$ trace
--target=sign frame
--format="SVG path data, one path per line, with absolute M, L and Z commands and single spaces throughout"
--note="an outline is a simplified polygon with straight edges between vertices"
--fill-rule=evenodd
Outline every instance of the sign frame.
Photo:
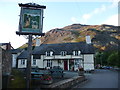
M 19 27 L 19 31 L 15 33 L 17 34 L 20 35 L 29 35 L 30 34 L 35 35 L 39 35 L 43 36 L 44 34 L 43 32 L 42 34 L 43 26 L 43 9 L 47 8 L 45 7 L 47 6 L 40 6 L 42 5 L 27 3 L 29 4 L 19 4 L 19 5 L 21 8 L 20 14 Z

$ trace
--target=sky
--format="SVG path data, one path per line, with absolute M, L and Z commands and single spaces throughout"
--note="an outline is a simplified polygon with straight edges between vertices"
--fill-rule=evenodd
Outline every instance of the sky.
M 14 32 L 18 31 L 20 10 L 18 3 L 24 3 L 22 4 L 29 3 L 35 3 L 37 4 L 46 6 L 46 8 L 44 11 L 43 29 L 43 33 L 44 33 L 52 29 L 58 28 L 62 28 L 69 25 L 76 24 L 96 25 L 106 24 L 118 26 L 118 18 L 119 14 L 118 9 L 118 4 L 119 0 L 0 0 L 0 43 L 8 43 L 10 42 L 13 47 L 16 48 L 17 48 L 24 44 L 28 42 L 28 39 L 26 39 L 26 36 L 20 35 L 22 36 L 16 35 L 16 33 Z

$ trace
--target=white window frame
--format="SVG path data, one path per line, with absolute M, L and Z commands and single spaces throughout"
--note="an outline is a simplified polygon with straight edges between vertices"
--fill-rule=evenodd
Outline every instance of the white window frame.
M 21 65 L 25 65 L 25 59 L 22 59 L 21 61 Z
M 75 50 L 74 52 L 73 50 L 73 55 L 75 56 L 79 56 L 81 53 L 81 51 L 79 51 Z
M 53 56 L 53 51 L 50 51 L 50 56 Z
M 47 60 L 47 67 L 52 67 L 52 60 Z
M 53 56 L 53 51 L 48 51 L 47 53 L 46 51 L 46 56 Z
M 50 52 L 46 52 L 46 56 L 50 56 Z
M 67 54 L 67 52 L 65 51 L 61 51 L 61 56 L 66 56 Z

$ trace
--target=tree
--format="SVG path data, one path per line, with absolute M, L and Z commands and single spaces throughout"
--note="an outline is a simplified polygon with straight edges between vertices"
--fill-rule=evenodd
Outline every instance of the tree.
M 120 67 L 120 60 L 119 59 L 120 55 L 120 51 L 106 51 L 102 52 L 97 52 L 96 55 L 96 64 L 102 64 L 102 66 L 107 65 Z
M 110 54 L 110 52 L 97 52 L 96 55 L 96 64 L 108 65 L 107 64 L 107 59 Z
M 113 51 L 115 52 L 111 53 L 107 60 L 109 64 L 109 65 L 113 66 L 117 66 L 120 67 L 120 60 L 117 58 L 119 58 L 118 51 Z

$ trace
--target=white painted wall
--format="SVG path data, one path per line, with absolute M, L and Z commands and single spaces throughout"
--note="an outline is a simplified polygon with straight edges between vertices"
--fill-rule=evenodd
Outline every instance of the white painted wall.
M 36 65 L 33 65 L 33 56 L 32 54 L 31 62 L 31 66 L 35 67 L 36 66 L 40 67 L 38 68 L 43 68 L 43 55 L 39 56 L 42 58 L 40 59 L 35 59 L 36 61 Z
M 43 68 L 43 61 L 40 59 L 36 59 L 36 65 L 33 65 L 33 59 L 31 62 L 31 66 L 35 67 L 36 66 L 40 67 L 38 68 Z M 23 65 L 21 64 L 21 60 L 23 59 L 19 59 L 18 62 L 18 68 L 26 68 L 27 66 L 27 60 L 25 58 L 25 64 Z
M 47 61 L 45 59 L 43 62 L 43 68 L 47 67 Z
M 16 54 L 12 54 L 12 68 L 16 68 L 17 61 L 17 57 L 22 53 L 20 52 Z M 22 52 L 23 52 L 23 51 L 22 50 Z
M 83 55 L 76 56 L 72 55 L 60 56 L 62 55 L 49 56 L 44 55 L 44 59 L 73 59 L 77 58 L 75 59 L 79 58 L 83 58 Z
M 64 64 L 63 60 L 59 60 L 59 64 L 57 60 L 53 60 L 53 65 L 51 66 L 59 66 L 64 69 Z
M 16 63 L 17 57 L 19 55 L 15 54 L 12 54 L 12 68 L 15 68 L 16 67 Z
M 25 59 L 19 59 L 18 62 L 18 68 L 26 68 L 27 64 L 27 60 Z M 25 64 L 23 65 L 21 64 L 21 60 L 25 60 Z
M 52 68 L 54 66 L 58 66 L 58 61 L 56 60 L 52 60 Z
M 76 59 L 83 58 L 83 55 L 76 56 L 72 55 L 70 56 L 73 56 L 69 59 Z
M 61 62 L 60 64 L 59 62 L 59 66 L 63 68 L 64 70 L 64 59 L 68 60 L 71 59 L 75 59 L 84 58 L 84 70 L 94 70 L 94 55 L 92 54 L 86 54 L 83 56 L 84 55 L 77 56 L 69 55 L 63 56 L 59 55 L 53 56 L 49 56 L 41 55 L 41 59 L 35 59 L 38 61 L 36 63 L 38 64 L 33 66 L 38 66 L 39 68 L 43 68 L 47 67 L 47 60 L 45 59 L 49 59 L 52 60 L 52 68 L 54 66 L 58 66 L 58 63 L 57 59 L 62 59 L 60 60 Z M 18 60 L 18 68 L 26 68 L 27 63 L 27 59 L 26 61 L 26 65 L 21 65 L 21 60 Z M 82 65 L 82 61 L 80 59 L 79 64 L 80 65 Z M 69 65 L 68 66 L 68 71 L 69 69 Z M 77 70 L 77 67 L 74 68 Z M 69 60 L 68 63 L 69 64 Z M 56 60 L 53 60 L 54 59 Z
M 43 61 L 41 59 L 36 59 L 36 65 L 33 65 L 33 63 L 31 64 L 31 66 L 38 66 L 39 68 L 43 68 Z M 32 61 L 33 62 L 33 61 Z
M 55 59 L 70 59 L 71 57 L 71 55 L 62 56 L 60 55 L 55 55 Z
M 64 65 L 63 60 L 60 60 L 60 63 L 58 65 L 58 60 L 51 60 L 52 62 L 52 67 L 57 66 L 61 66 L 59 67 L 64 68 Z M 44 62 L 44 66 L 42 67 L 46 68 L 47 66 L 47 60 L 44 60 L 43 64 Z
M 94 55 L 92 54 L 85 54 L 84 57 L 84 70 L 94 70 Z
M 54 59 L 54 56 L 48 56 L 44 55 L 44 59 Z

